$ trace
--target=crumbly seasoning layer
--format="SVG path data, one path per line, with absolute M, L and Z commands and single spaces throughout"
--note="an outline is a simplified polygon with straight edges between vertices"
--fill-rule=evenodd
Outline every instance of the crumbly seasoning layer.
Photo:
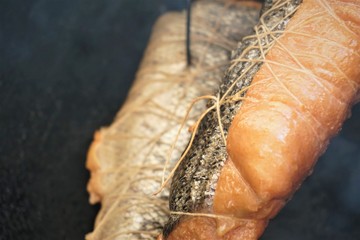
M 218 101 L 210 100 L 207 105 L 209 108 L 215 104 L 220 105 L 219 110 L 214 109 L 209 112 L 201 122 L 189 151 L 180 164 L 173 177 L 170 189 L 170 201 L 169 203 L 170 211 L 176 213 L 171 215 L 163 231 L 165 239 L 181 219 L 182 214 L 191 213 L 211 213 L 216 186 L 220 172 L 227 158 L 226 144 L 223 137 L 222 132 L 224 133 L 226 139 L 228 130 L 233 119 L 241 105 L 241 97 L 245 96 L 246 90 L 250 85 L 253 78 L 263 63 L 264 56 L 274 43 L 276 38 L 280 37 L 290 19 L 296 11 L 302 0 L 267 0 L 263 7 L 260 22 L 255 28 L 255 34 L 245 38 L 239 43 L 237 48 L 232 53 L 232 62 L 225 74 L 217 95 Z M 221 126 L 219 123 L 219 114 L 220 112 Z

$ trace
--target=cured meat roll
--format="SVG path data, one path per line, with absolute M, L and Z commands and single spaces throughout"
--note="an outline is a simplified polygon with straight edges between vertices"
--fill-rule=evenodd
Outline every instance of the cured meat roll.
M 170 204 L 171 216 L 160 238 L 172 240 L 177 239 L 232 239 L 247 240 L 258 239 L 264 230 L 269 220 L 274 217 L 299 187 L 302 182 L 310 173 L 319 156 L 324 152 L 329 141 L 339 131 L 351 108 L 359 100 L 360 68 L 360 1 L 320 0 L 276 0 L 266 1 L 259 24 L 255 28 L 255 34 L 244 38 L 233 54 L 233 63 L 227 71 L 219 92 L 217 101 L 211 101 L 208 106 L 216 105 L 200 125 L 190 150 L 175 172 L 170 191 Z

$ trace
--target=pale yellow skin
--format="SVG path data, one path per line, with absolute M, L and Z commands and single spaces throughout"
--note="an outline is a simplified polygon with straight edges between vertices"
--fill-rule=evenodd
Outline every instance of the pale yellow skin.
M 185 13 L 169 13 L 161 17 L 156 24 L 133 86 L 130 91 L 126 102 L 117 115 L 112 125 L 98 131 L 88 153 L 87 166 L 91 173 L 88 189 L 91 203 L 101 202 L 101 209 L 96 219 L 94 231 L 86 236 L 87 240 L 142 239 L 156 239 L 168 217 L 168 191 L 167 187 L 157 196 L 152 195 L 160 188 L 163 175 L 163 168 L 169 159 L 167 171 L 171 169 L 187 145 L 190 134 L 189 129 L 205 109 L 205 100 L 195 104 L 179 135 L 178 131 L 191 104 L 196 97 L 213 94 L 217 87 L 230 58 L 231 51 L 236 45 L 236 40 L 249 33 L 257 18 L 259 5 L 254 5 L 255 10 L 247 14 L 248 22 L 244 22 L 244 11 L 237 11 L 241 5 L 237 3 L 224 5 L 215 1 L 199 1 L 192 8 L 192 41 L 191 48 L 193 65 L 189 68 L 186 64 L 185 47 Z M 171 158 L 169 155 L 173 143 L 175 143 Z

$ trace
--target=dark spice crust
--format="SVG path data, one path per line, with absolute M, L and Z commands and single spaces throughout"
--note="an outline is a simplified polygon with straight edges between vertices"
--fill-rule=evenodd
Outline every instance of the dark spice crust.
M 174 174 L 170 190 L 170 201 L 169 203 L 170 211 L 182 213 L 192 213 L 199 212 L 211 213 L 216 186 L 220 172 L 227 158 L 226 147 L 221 133 L 216 110 L 211 110 L 202 121 L 197 132 L 193 143 L 188 153 Z M 232 57 L 233 61 L 240 57 L 249 61 L 240 61 L 230 66 L 226 72 L 218 93 L 221 99 L 228 90 L 227 97 L 233 96 L 250 85 L 253 77 L 262 65 L 262 61 L 250 61 L 252 60 L 262 60 L 258 39 L 254 36 L 245 38 L 238 45 L 237 49 L 233 51 Z M 262 19 L 267 28 L 271 28 L 275 31 L 283 31 L 291 17 L 302 1 L 300 0 L 285 0 L 271 1 L 265 2 L 262 12 Z M 237 100 L 229 103 L 221 103 L 220 112 L 223 131 L 226 137 L 231 123 L 241 104 L 241 100 Z M 165 239 L 181 219 L 181 215 L 177 214 L 172 214 L 164 228 L 163 233 Z M 264 35 L 260 41 L 262 46 L 271 44 L 275 41 L 270 35 Z M 258 23 L 257 28 L 262 34 L 262 23 Z M 215 104 L 215 101 L 209 101 L 208 106 Z M 274 37 L 279 37 L 282 33 L 276 33 Z M 246 91 L 240 95 L 243 97 Z

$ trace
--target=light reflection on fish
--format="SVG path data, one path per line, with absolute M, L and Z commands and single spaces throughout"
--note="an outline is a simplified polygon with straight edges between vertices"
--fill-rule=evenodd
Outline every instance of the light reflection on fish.
M 103 128 L 97 132 L 88 154 L 87 166 L 91 172 L 91 178 L 88 185 L 91 203 L 101 202 L 102 206 L 96 220 L 94 231 L 86 236 L 86 240 L 141 239 L 156 239 L 169 216 L 168 203 L 169 190 L 165 190 L 154 198 L 153 193 L 160 188 L 163 172 L 163 168 L 184 116 L 193 99 L 203 95 L 212 94 L 218 86 L 229 61 L 231 51 L 242 36 L 249 34 L 259 15 L 259 6 L 255 4 L 250 6 L 239 3 L 226 4 L 222 1 L 197 1 L 192 8 L 191 45 L 191 67 L 187 67 L 185 45 L 185 13 L 169 13 L 161 17 L 156 24 L 135 81 L 126 102 L 110 127 Z M 169 168 L 173 166 L 188 143 L 189 135 L 188 129 L 205 109 L 205 104 L 195 104 L 189 118 L 181 132 L 171 157 Z

